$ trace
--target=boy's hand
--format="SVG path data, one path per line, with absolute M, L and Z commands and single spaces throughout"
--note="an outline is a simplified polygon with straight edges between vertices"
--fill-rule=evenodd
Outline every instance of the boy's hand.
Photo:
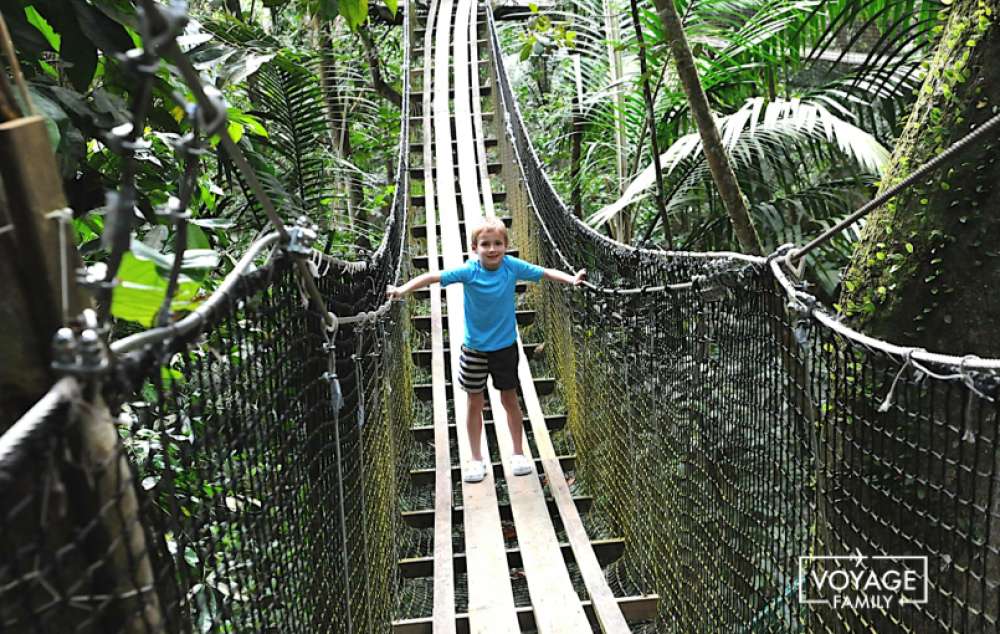
M 577 271 L 573 282 L 574 286 L 580 286 L 587 278 L 587 273 L 586 269 L 581 269 Z
M 399 288 L 392 285 L 387 286 L 386 295 L 387 299 L 391 300 L 398 301 L 403 299 L 403 294 L 401 293 Z

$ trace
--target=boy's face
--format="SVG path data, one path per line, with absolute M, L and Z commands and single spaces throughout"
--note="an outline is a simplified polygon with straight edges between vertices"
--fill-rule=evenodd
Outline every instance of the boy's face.
M 495 269 L 499 266 L 507 250 L 507 245 L 505 237 L 498 230 L 488 229 L 483 231 L 478 235 L 475 250 L 483 266 L 489 269 Z

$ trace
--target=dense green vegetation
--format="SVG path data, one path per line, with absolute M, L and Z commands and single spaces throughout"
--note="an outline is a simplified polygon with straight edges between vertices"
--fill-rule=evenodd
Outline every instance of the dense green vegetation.
M 354 257 L 381 237 L 385 209 L 391 201 L 399 124 L 399 106 L 386 97 L 398 79 L 401 60 L 399 28 L 368 19 L 368 5 L 364 0 L 272 2 L 200 0 L 187 8 L 191 17 L 179 41 L 206 83 L 220 91 L 228 106 L 228 132 L 241 147 L 287 220 L 305 214 L 321 225 L 326 250 Z M 102 241 L 108 192 L 121 187 L 122 158 L 108 146 L 108 132 L 131 121 L 139 83 L 122 58 L 127 51 L 141 45 L 137 9 L 126 0 L 2 0 L 0 8 L 8 23 L 34 106 L 46 119 L 58 159 L 80 249 L 89 265 L 100 267 L 108 255 L 107 245 Z M 144 325 L 150 325 L 163 295 L 176 238 L 167 206 L 179 194 L 184 167 L 175 150 L 186 135 L 194 131 L 189 109 L 194 98 L 175 69 L 162 62 L 156 71 L 142 144 L 136 154 L 136 198 L 132 254 L 127 254 L 118 277 L 129 284 L 115 289 L 114 316 Z M 188 207 L 192 218 L 186 230 L 188 256 L 175 307 L 183 308 L 212 288 L 231 263 L 268 223 L 229 158 L 220 150 L 217 136 L 211 139 L 201 160 Z M 377 63 L 380 75 L 390 78 L 378 94 L 372 84 L 370 63 Z
M 709 0 L 679 4 L 697 67 L 766 250 L 817 235 L 873 194 L 904 124 L 951 3 L 929 0 Z M 206 80 L 219 89 L 229 105 L 229 128 L 288 217 L 307 214 L 324 229 L 327 250 L 356 255 L 377 242 L 392 189 L 392 167 L 399 122 L 399 29 L 387 23 L 397 7 L 368 7 L 367 2 L 196 0 L 182 42 Z M 629 244 L 693 250 L 737 249 L 723 206 L 713 187 L 653 2 L 575 0 L 536 11 L 529 20 L 509 23 L 503 32 L 507 59 L 525 113 L 551 177 L 572 208 L 594 226 Z M 127 0 L 70 0 L 68 12 L 55 0 L 1 0 L 35 103 L 48 120 L 60 161 L 82 251 L 91 263 L 101 262 L 105 191 L 116 187 L 121 160 L 105 146 L 105 132 L 128 121 L 135 83 L 118 58 L 139 42 L 135 9 Z M 135 238 L 144 245 L 126 261 L 125 274 L 152 288 L 156 257 L 170 254 L 175 236 L 163 210 L 177 190 L 182 170 L 172 147 L 191 128 L 182 101 L 190 96 L 175 71 L 164 64 L 158 69 L 144 150 L 139 153 Z M 227 261 L 265 226 L 264 216 L 246 195 L 245 185 L 221 151 L 201 161 L 186 244 L 206 269 Z M 811 259 L 809 270 L 827 298 L 832 300 L 858 231 L 852 227 Z M 160 289 L 122 295 L 117 316 L 149 324 Z M 213 282 L 189 268 L 180 301 L 194 299 Z M 661 182 L 657 182 L 653 148 L 660 154 Z
M 872 195 L 907 116 L 946 13 L 945 3 L 900 1 L 715 1 L 678 3 L 704 88 L 767 251 L 787 242 L 800 243 L 830 226 Z M 581 216 L 624 242 L 693 250 L 722 250 L 738 248 L 701 152 L 701 147 L 652 2 L 637 3 L 638 32 L 627 3 L 578 0 L 561 11 L 537 15 L 525 31 L 513 26 L 508 33 L 508 51 L 520 53 L 521 103 L 530 123 L 539 133 L 537 147 L 567 201 L 579 199 Z M 810 269 L 828 294 L 834 290 L 856 234 L 849 230 L 811 263 Z M 663 176 L 662 191 L 656 185 L 643 89 L 650 91 Z M 576 164 L 573 150 L 574 122 L 582 137 L 582 151 Z M 654 201 L 662 198 L 670 226 L 665 232 Z M 577 86 L 574 57 L 579 59 L 581 81 Z M 614 15 L 619 24 L 604 21 L 604 13 Z

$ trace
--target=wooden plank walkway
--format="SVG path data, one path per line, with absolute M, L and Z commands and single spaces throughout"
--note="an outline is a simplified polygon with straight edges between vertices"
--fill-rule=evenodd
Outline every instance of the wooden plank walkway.
M 433 619 L 434 631 L 443 634 L 454 634 L 456 627 L 454 556 L 452 541 L 452 488 L 450 447 L 443 336 L 442 302 L 439 284 L 433 284 L 429 290 L 431 309 L 431 346 L 432 400 L 436 474 L 434 502 L 434 544 Z M 433 172 L 434 164 L 431 118 L 431 90 L 422 93 L 424 190 L 425 200 L 425 216 L 428 227 L 427 242 L 428 269 L 432 272 L 438 271 L 438 252 Z M 423 85 L 428 88 L 432 85 L 432 57 L 424 56 Z M 433 24 L 438 8 L 438 0 L 432 0 L 428 15 L 428 23 Z M 424 50 L 430 50 L 433 30 L 428 28 L 424 35 Z
M 489 439 L 495 435 L 500 461 L 479 484 L 461 483 L 462 505 L 456 508 L 453 501 L 454 479 L 461 477 L 450 456 L 450 436 L 457 437 L 460 465 L 472 460 L 466 420 L 467 399 L 456 380 L 464 334 L 464 301 L 462 285 L 449 285 L 442 300 L 440 284 L 433 284 L 420 296 L 430 300 L 430 313 L 421 322 L 430 333 L 431 349 L 414 353 L 431 368 L 432 384 L 414 387 L 418 394 L 432 402 L 432 426 L 414 429 L 414 433 L 434 440 L 434 510 L 411 513 L 405 520 L 413 526 L 434 526 L 433 555 L 400 561 L 400 573 L 405 577 L 433 577 L 433 615 L 394 622 L 394 633 L 512 633 L 527 629 L 554 634 L 591 633 L 594 623 L 603 632 L 621 634 L 630 631 L 626 621 L 649 620 L 655 616 L 656 595 L 614 598 L 601 567 L 620 557 L 626 545 L 620 539 L 590 540 L 579 515 L 590 508 L 590 498 L 573 498 L 563 470 L 572 467 L 576 456 L 557 456 L 549 436 L 549 422 L 554 429 L 565 426 L 565 416 L 544 416 L 539 402 L 537 381 L 531 374 L 526 347 L 517 339 L 521 356 L 518 372 L 526 415 L 525 428 L 530 428 L 538 455 L 534 457 L 525 432 L 521 432 L 524 453 L 536 470 L 530 475 L 514 477 L 510 460 L 514 444 L 499 393 L 489 382 L 488 393 L 493 422 L 481 435 L 481 454 L 490 463 Z M 480 59 L 480 23 L 476 0 L 433 0 L 428 8 L 426 27 L 422 32 L 421 140 L 413 145 L 421 150 L 424 192 L 418 203 L 425 209 L 425 223 L 419 227 L 420 237 L 426 237 L 427 251 L 419 259 L 431 272 L 463 265 L 467 247 L 464 229 L 496 214 L 486 147 L 497 146 L 486 139 L 482 98 L 484 94 L 481 71 L 493 77 L 489 59 Z M 512 567 L 522 567 L 532 605 L 516 608 L 511 580 Z M 459 614 L 455 605 L 462 590 L 456 576 L 465 573 L 469 609 Z M 515 523 L 517 547 L 506 548 L 502 518 Z M 583 578 L 585 588 L 575 589 L 566 564 L 574 560 Z M 506 482 L 510 503 L 498 504 L 496 479 L 502 476 Z M 464 532 L 464 552 L 455 553 L 451 539 L 456 525 Z M 557 513 L 567 538 L 561 544 L 552 525 Z M 547 500 L 538 473 L 544 472 L 553 498 Z M 432 473 L 412 472 L 413 482 L 430 478 Z M 455 417 L 449 419 L 447 401 L 450 389 Z M 542 379 L 541 391 L 551 390 L 551 379 Z M 502 112 L 491 119 L 503 130 Z
M 474 634 L 519 632 L 493 473 L 488 469 L 485 479 L 479 483 L 462 485 L 465 513 L 464 534 L 467 563 L 468 615 L 470 630 Z M 455 203 L 454 183 L 446 176 L 453 173 L 451 126 L 451 113 L 449 109 L 448 62 L 453 33 L 451 28 L 452 0 L 443 0 L 435 30 L 434 133 L 438 174 L 443 175 L 438 189 L 441 212 L 442 249 L 446 268 L 462 266 L 465 246 L 460 235 L 458 210 Z M 453 394 L 459 450 L 462 465 L 472 460 L 466 424 L 467 401 L 465 393 L 453 383 Z M 454 63 L 456 103 L 468 94 L 467 69 L 462 62 L 463 45 L 456 45 Z M 448 312 L 452 323 L 464 323 L 463 289 L 458 284 L 447 287 Z M 452 377 L 459 375 L 459 359 L 465 328 L 453 327 L 449 329 Z M 486 434 L 481 434 L 481 455 L 489 456 Z M 473 192 L 466 196 L 463 190 L 463 207 L 473 200 Z M 463 141 L 457 137 L 457 147 L 461 164 Z M 461 127 L 463 122 L 456 116 L 456 128 Z M 460 5 L 469 6 L 469 0 L 460 0 Z
M 525 576 L 538 631 L 555 634 L 577 634 L 591 630 L 588 619 L 569 575 L 537 473 L 517 477 L 512 472 L 511 458 L 514 443 L 499 392 L 490 379 L 488 391 L 495 423 L 494 427 L 498 443 Z M 486 158 L 482 153 L 478 164 L 473 160 L 466 165 L 462 157 L 462 146 L 467 146 L 466 155 L 474 157 L 477 139 L 483 139 L 483 126 L 479 104 L 469 113 L 468 99 L 458 98 L 460 83 L 456 88 L 456 129 L 469 136 L 459 138 L 460 165 L 464 218 L 469 227 L 482 220 L 482 212 L 479 206 L 479 193 L 489 202 L 486 215 L 493 217 L 491 184 L 485 168 Z M 460 4 L 456 27 L 456 50 L 464 46 L 466 55 L 455 57 L 462 76 L 469 67 L 478 68 L 477 47 L 469 47 L 468 42 L 478 40 L 475 12 L 470 9 L 463 12 Z M 519 429 L 524 455 L 531 459 L 531 449 L 523 431 Z M 468 121 L 459 128 L 458 123 L 461 114 L 468 116 Z M 477 71 L 471 82 L 478 87 L 480 79 Z

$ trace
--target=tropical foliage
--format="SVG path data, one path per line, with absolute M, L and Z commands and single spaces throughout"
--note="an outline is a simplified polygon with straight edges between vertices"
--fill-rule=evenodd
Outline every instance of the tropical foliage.
M 194 1 L 187 25 L 178 40 L 206 84 L 219 90 L 228 105 L 228 133 L 242 148 L 270 196 L 288 221 L 304 214 L 324 228 L 326 249 L 351 257 L 358 256 L 357 246 L 378 243 L 382 230 L 383 207 L 391 200 L 393 176 L 386 167 L 394 162 L 399 125 L 399 109 L 373 92 L 367 62 L 358 62 L 361 45 L 357 32 L 369 13 L 366 0 L 268 2 Z M 108 192 L 118 189 L 123 168 L 121 156 L 109 147 L 108 132 L 131 121 L 138 83 L 122 56 L 142 43 L 137 9 L 130 0 L 0 0 L 35 108 L 45 117 L 59 162 L 81 250 L 90 265 L 100 267 L 109 252 L 102 238 Z M 187 110 L 194 97 L 175 69 L 163 62 L 156 70 L 143 140 L 136 154 L 136 218 L 133 224 L 133 252 L 126 258 L 112 308 L 116 317 L 148 326 L 162 299 L 176 238 L 166 206 L 177 196 L 184 166 L 176 153 L 177 144 L 194 129 Z M 215 284 L 231 260 L 267 225 L 266 217 L 214 137 L 201 161 L 189 209 L 192 218 L 185 231 L 188 251 L 215 255 L 192 260 L 201 268 L 186 268 L 177 307 L 190 307 Z M 366 25 L 368 36 L 386 51 L 382 76 L 397 82 L 401 60 L 398 29 Z
M 717 117 L 741 185 L 767 249 L 813 236 L 835 223 L 872 192 L 905 119 L 941 21 L 943 3 L 914 0 L 693 0 L 679 4 L 702 83 Z M 723 207 L 714 190 L 653 3 L 639 1 L 637 9 L 648 64 L 647 77 L 639 74 L 639 44 L 627 5 L 611 1 L 575 0 L 562 10 L 542 13 L 525 30 L 513 26 L 506 35 L 508 48 L 527 61 L 521 75 L 534 79 L 544 73 L 546 81 L 521 82 L 521 97 L 537 106 L 525 110 L 540 135 L 542 150 L 565 196 L 580 187 L 588 221 L 622 241 L 697 250 L 722 250 L 736 246 Z M 810 268 L 829 293 L 833 290 L 855 234 L 852 229 L 816 258 Z M 663 194 L 656 192 L 642 82 L 650 84 L 664 180 Z M 585 123 L 581 164 L 577 170 L 570 163 L 573 97 L 578 88 L 583 97 L 579 113 Z M 656 195 L 663 197 L 670 222 L 669 233 L 657 224 Z M 580 87 L 574 86 L 573 56 L 582 66 Z M 625 156 L 623 178 L 617 179 L 619 156 Z M 605 15 L 622 16 L 618 26 L 609 25 Z M 552 38 L 551 33 L 573 31 L 573 37 Z

